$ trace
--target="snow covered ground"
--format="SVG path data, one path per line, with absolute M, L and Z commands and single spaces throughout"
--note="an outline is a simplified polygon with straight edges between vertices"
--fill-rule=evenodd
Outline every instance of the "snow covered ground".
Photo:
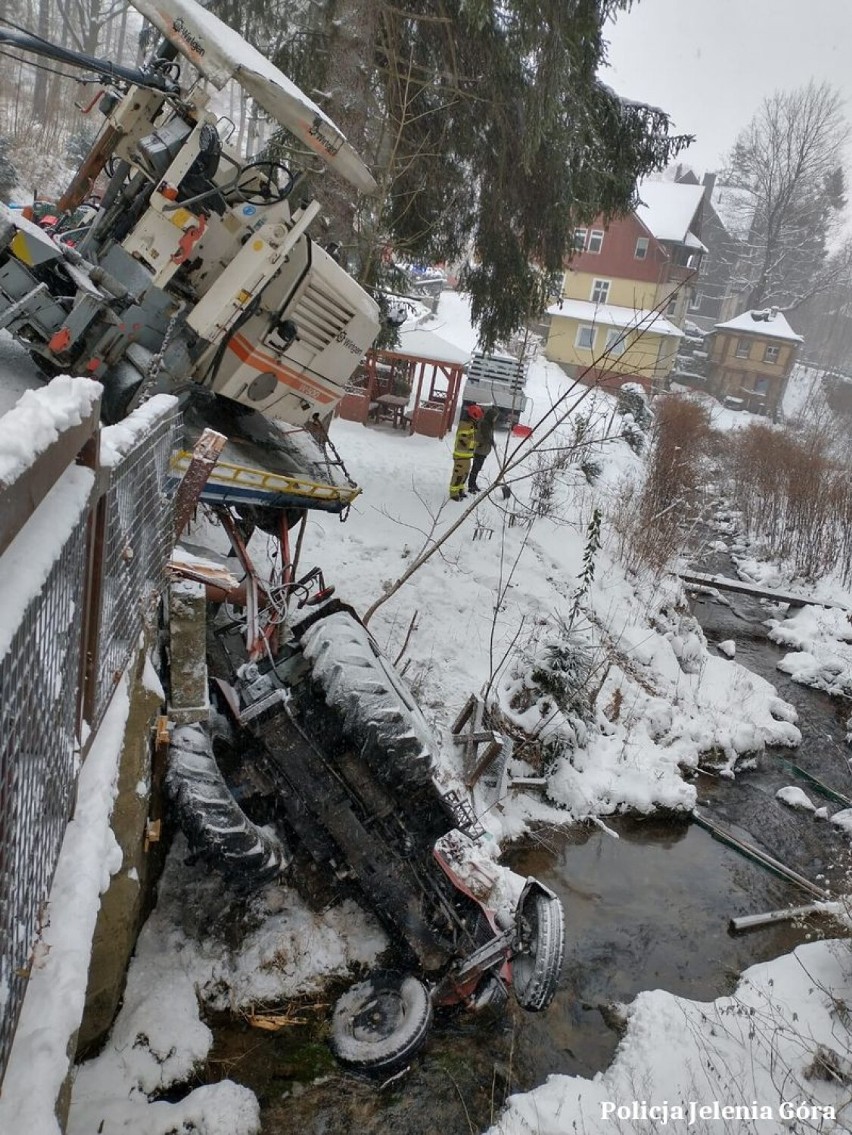
M 619 561 L 613 520 L 626 484 L 640 481 L 643 463 L 621 436 L 624 424 L 613 397 L 578 387 L 568 398 L 573 414 L 555 429 L 540 458 L 508 434 L 498 434 L 498 453 L 488 457 L 481 482 L 498 480 L 498 461 L 523 446 L 510 476 L 511 499 L 496 491 L 476 502 L 448 502 L 452 436 L 440 441 L 337 420 L 331 436 L 362 488 L 346 524 L 325 513 L 310 517 L 300 567 L 319 564 L 339 595 L 363 613 L 388 593 L 419 555 L 445 535 L 439 549 L 371 616 L 370 629 L 399 667 L 443 741 L 441 777 L 455 784 L 461 768 L 447 729 L 470 693 L 493 687 L 507 716 L 551 742 L 547 793 L 495 800 L 479 789 L 475 803 L 493 850 L 536 820 L 565 823 L 624 810 L 691 809 L 696 792 L 682 774 L 708 758 L 732 776 L 739 760 L 772 745 L 797 745 L 796 710 L 778 698 L 773 687 L 726 657 L 711 654 L 676 580 L 631 572 Z M 208 1135 L 251 1135 L 259 1130 L 257 1103 L 250 1092 L 231 1082 L 195 1089 L 178 1104 L 148 1098 L 188 1077 L 209 1051 L 211 1036 L 199 1007 L 235 1007 L 279 1001 L 381 953 L 384 938 L 370 918 L 346 904 L 314 916 L 287 887 L 268 888 L 249 905 L 242 941 L 222 941 L 211 913 L 228 906 L 219 880 L 183 863 L 176 845 L 130 970 L 124 1005 L 103 1053 L 77 1070 L 69 1128 L 75 1135 L 193 1131 Z M 679 1099 L 703 1073 L 696 1052 L 705 1019 L 726 1023 L 723 1059 L 735 1068 L 754 1051 L 727 1027 L 744 1019 L 722 1002 L 708 1008 L 649 992 L 632 1007 L 628 1037 L 606 1081 L 554 1081 L 530 1096 L 516 1099 L 496 1131 L 570 1131 L 578 1116 L 591 1132 L 601 1091 L 618 1098 Z M 591 710 L 559 713 L 531 675 L 566 644 L 589 660 L 586 694 L 596 694 Z M 817 1040 L 829 1034 L 827 995 L 806 995 L 799 962 L 781 960 L 775 981 L 791 991 L 777 1012 L 807 1012 Z M 530 368 L 531 424 L 535 425 L 572 386 L 560 368 L 539 358 Z M 432 326 L 443 338 L 469 350 L 476 344 L 463 297 L 446 292 Z M 602 512 L 601 548 L 593 554 L 594 574 L 583 586 L 584 556 L 596 508 Z M 806 958 L 827 988 L 839 987 L 842 975 L 822 953 Z M 4 1103 L 11 1121 L 39 1087 L 21 1070 L 21 1090 Z M 576 439 L 579 416 L 587 417 L 590 442 L 569 461 L 556 460 Z M 777 1103 L 765 1080 L 744 1081 L 741 1098 Z M 42 1102 L 39 1121 L 10 1129 L 52 1133 Z M 221 538 L 201 524 L 189 537 L 195 543 Z M 748 980 L 765 1000 L 771 973 Z M 600 1130 L 644 1130 L 617 1117 Z M 590 483 L 581 466 L 587 458 L 600 466 Z M 267 551 L 257 537 L 251 549 L 261 564 Z M 518 760 L 514 775 L 539 771 Z
M 565 1135 L 569 1132 L 598 1135 L 616 1132 L 643 1135 L 658 1131 L 678 1133 L 747 1132 L 756 1135 L 778 1135 L 782 1132 L 849 1131 L 849 1021 L 844 1019 L 852 974 L 852 955 L 848 942 L 820 942 L 799 947 L 793 954 L 750 968 L 742 976 L 734 995 L 708 1003 L 689 1001 L 659 990 L 640 993 L 628 1010 L 627 1030 L 611 1066 L 592 1080 L 556 1075 L 535 1091 L 510 1098 L 506 1111 L 488 1135 Z

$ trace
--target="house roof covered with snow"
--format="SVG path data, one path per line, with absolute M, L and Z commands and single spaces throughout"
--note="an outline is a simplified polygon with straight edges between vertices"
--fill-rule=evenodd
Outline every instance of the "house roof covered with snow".
M 682 336 L 683 332 L 671 322 L 655 311 L 637 309 L 607 304 L 603 305 L 590 302 L 570 299 L 564 299 L 547 309 L 547 314 L 555 317 L 572 318 L 591 325 L 614 327 L 624 329 L 634 329 L 640 333 L 650 333 L 665 336 Z
M 638 188 L 640 203 L 636 210 L 636 215 L 654 237 L 660 240 L 684 243 L 688 232 L 702 201 L 704 186 L 672 182 L 645 181 Z
M 760 309 L 747 311 L 724 323 L 715 324 L 715 330 L 752 333 L 752 334 L 798 342 L 804 342 L 803 338 L 794 332 L 783 314 L 772 309 Z
M 755 210 L 755 202 L 753 194 L 748 190 L 718 183 L 714 185 L 710 197 L 710 203 L 727 232 L 737 239 L 744 241 L 748 239 Z

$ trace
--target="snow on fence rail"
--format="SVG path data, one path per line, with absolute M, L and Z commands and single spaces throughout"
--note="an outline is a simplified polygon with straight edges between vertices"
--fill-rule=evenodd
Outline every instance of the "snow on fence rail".
M 0 1084 L 3 1077 L 31 966 L 37 957 L 39 936 L 47 917 L 46 904 L 65 828 L 72 810 L 79 763 L 93 741 L 115 687 L 136 646 L 146 615 L 156 606 L 173 540 L 172 504 L 164 489 L 179 420 L 174 398 L 155 399 L 121 426 L 99 429 L 89 380 L 60 379 L 62 397 L 53 402 L 55 434 L 42 430 L 30 453 L 21 453 L 28 421 L 50 417 L 52 384 L 28 400 L 29 411 L 10 431 L 9 415 L 0 420 L 0 467 L 7 475 L 0 482 L 0 948 Z M 64 412 L 79 394 L 80 414 Z M 4 441 L 16 460 L 4 462 Z

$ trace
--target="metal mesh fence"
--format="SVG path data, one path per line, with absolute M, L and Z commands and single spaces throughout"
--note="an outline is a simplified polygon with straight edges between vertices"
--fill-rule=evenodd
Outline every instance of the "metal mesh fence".
M 89 512 L 84 514 L 53 565 L 46 585 L 23 613 L 8 650 L 0 660 L 0 1078 L 2 1082 L 58 855 L 70 813 L 76 783 L 82 651 L 93 652 L 96 659 L 90 733 L 95 734 L 117 683 L 138 642 L 145 615 L 153 609 L 164 582 L 166 564 L 173 545 L 173 507 L 166 490 L 169 461 L 181 419 L 175 411 L 159 420 L 112 472 L 104 500 L 104 538 L 92 564 L 87 564 Z M 88 627 L 83 625 L 86 585 L 92 572 L 95 607 Z
M 85 513 L 56 561 L 40 594 L 26 609 L 7 653 L 0 660 L 0 1073 L 4 1070 L 25 989 L 31 952 L 43 917 L 41 908 L 47 897 L 70 809 L 75 779 L 77 707 L 82 631 L 82 599 L 85 578 L 87 517 Z
M 172 501 L 166 497 L 165 487 L 179 416 L 175 414 L 163 419 L 134 449 L 114 472 L 106 498 L 106 518 L 103 554 L 100 631 L 97 655 L 96 680 L 92 729 L 97 728 L 114 689 L 137 643 L 146 613 L 155 605 L 164 582 L 166 565 L 174 543 Z

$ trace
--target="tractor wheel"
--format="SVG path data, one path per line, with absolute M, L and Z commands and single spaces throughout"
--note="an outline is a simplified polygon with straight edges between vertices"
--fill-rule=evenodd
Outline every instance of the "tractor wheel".
M 258 827 L 248 818 L 232 795 L 214 757 L 211 740 L 206 730 L 199 724 L 176 728 L 170 744 L 168 769 L 165 780 L 166 791 L 174 806 L 180 826 L 188 838 L 191 851 L 242 885 L 258 884 L 279 876 L 291 862 L 291 855 L 282 841 L 270 831 Z
M 338 611 L 310 625 L 301 638 L 303 654 L 311 665 L 312 686 L 322 692 L 325 704 L 322 716 L 328 725 L 328 708 L 334 711 L 337 736 L 328 738 L 330 752 L 342 739 L 357 752 L 386 786 L 394 790 L 413 791 L 426 787 L 432 788 L 432 755 L 436 742 L 412 696 L 379 649 L 365 627 L 346 611 Z
M 352 987 L 338 1000 L 333 1013 L 331 1043 L 335 1054 L 341 1062 L 355 1069 L 374 1075 L 390 1075 L 405 1067 L 425 1042 L 431 1025 L 432 1007 L 428 990 L 417 978 L 387 971 L 378 971 L 365 980 Z
M 518 917 L 521 942 L 521 947 L 512 960 L 513 990 L 516 1000 L 526 1011 L 535 1012 L 547 1009 L 556 994 L 564 956 L 564 917 L 561 901 L 534 889 L 526 895 Z

